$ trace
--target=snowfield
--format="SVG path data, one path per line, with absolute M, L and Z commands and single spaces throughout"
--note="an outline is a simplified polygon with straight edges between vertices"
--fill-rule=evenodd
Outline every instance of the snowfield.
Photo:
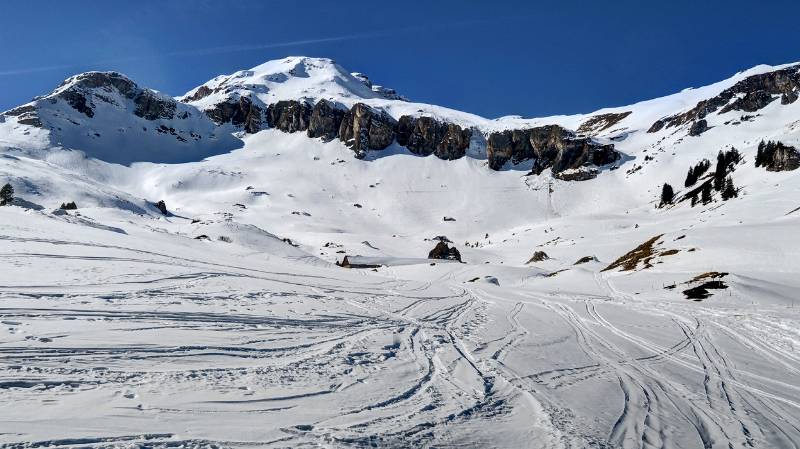
M 753 74 L 779 69 L 761 66 L 717 84 L 634 105 L 580 116 L 490 120 L 456 111 L 394 99 L 354 81 L 351 74 L 324 61 L 289 58 L 208 82 L 210 88 L 233 82 L 260 87 L 265 105 L 281 99 L 337 98 L 346 105 L 356 97 L 396 115 L 418 110 L 486 131 L 555 123 L 574 129 L 599 113 L 632 111 L 627 118 L 594 136 L 625 154 L 617 166 L 603 168 L 597 178 L 577 183 L 529 173 L 526 163 L 496 171 L 487 168 L 484 139 L 476 138 L 465 157 L 452 161 L 416 156 L 396 144 L 358 161 L 346 145 L 268 129 L 249 136 L 237 131 L 238 148 L 182 163 L 153 163 L 156 146 L 125 155 L 128 166 L 108 162 L 109 147 L 57 144 L 46 131 L 19 124 L 13 117 L 0 120 L 0 183 L 11 182 L 19 198 L 0 212 L 0 447 L 237 447 L 796 448 L 800 446 L 800 199 L 800 171 L 770 172 L 753 165 L 759 141 L 772 139 L 800 148 L 800 103 L 773 102 L 739 124 L 741 110 L 707 116 L 709 131 L 688 137 L 686 127 L 646 133 L 655 120 L 684 111 Z M 688 201 L 657 209 L 662 183 L 669 182 L 681 196 L 687 168 L 706 158 L 714 163 L 718 152 L 733 147 L 743 155 L 732 174 L 740 196 L 691 207 Z M 441 236 L 461 251 L 463 263 L 426 259 Z M 725 283 L 704 299 L 689 300 L 683 291 L 712 280 Z M 347 269 L 334 265 L 347 254 L 382 266 L 374 269 Z M 606 267 L 636 248 L 632 270 Z M 58 211 L 60 203 L 76 201 L 78 210 Z M 153 204 L 162 199 L 171 213 L 163 216 Z M 547 259 L 528 263 L 535 251 L 545 251 Z M 118 151 L 136 151 L 122 142 Z

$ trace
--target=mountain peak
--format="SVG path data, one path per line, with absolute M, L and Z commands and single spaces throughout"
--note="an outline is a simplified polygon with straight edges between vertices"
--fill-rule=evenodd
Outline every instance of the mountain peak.
M 186 93 L 180 100 L 194 105 L 204 110 L 226 101 L 234 101 L 243 96 L 256 100 L 264 106 L 283 100 L 305 100 L 314 101 L 323 99 L 346 103 L 354 103 L 362 100 L 375 99 L 405 100 L 393 90 L 375 85 L 364 75 L 351 73 L 331 59 L 300 56 L 292 56 L 266 62 L 247 70 L 238 71 L 228 75 L 221 75 Z

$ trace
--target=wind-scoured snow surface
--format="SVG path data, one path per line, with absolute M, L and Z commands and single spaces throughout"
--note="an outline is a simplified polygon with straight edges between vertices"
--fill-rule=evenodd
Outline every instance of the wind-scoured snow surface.
M 272 130 L 241 137 L 241 148 L 189 163 L 116 165 L 50 144 L 38 131 L 4 118 L 0 181 L 12 183 L 20 200 L 0 212 L 0 447 L 230 447 L 797 448 L 800 444 L 800 236 L 800 171 L 768 172 L 753 165 L 758 143 L 765 138 L 800 147 L 800 102 L 784 105 L 777 100 L 734 127 L 724 123 L 744 115 L 741 111 L 707 117 L 710 129 L 698 137 L 686 136 L 686 128 L 645 133 L 654 120 L 686 110 L 751 74 L 776 70 L 762 66 L 715 85 L 600 113 L 633 111 L 627 118 L 598 134 L 627 156 L 618 167 L 585 182 L 567 182 L 517 169 L 491 171 L 479 156 L 450 161 L 416 156 L 395 145 L 357 161 L 345 145 Z M 489 120 L 455 111 L 386 98 L 337 65 L 324 64 L 325 80 L 307 64 L 293 77 L 258 83 L 251 78 L 297 66 L 290 57 L 231 77 L 262 86 L 265 104 L 326 90 L 345 104 L 354 96 L 397 114 L 420 109 L 485 130 L 558 122 L 574 130 L 590 116 Z M 662 184 L 669 181 L 681 196 L 687 167 L 732 146 L 744 155 L 733 174 L 740 197 L 696 206 L 655 207 Z M 694 277 L 720 272 L 727 287 L 698 302 L 682 295 Z M 604 270 L 614 260 L 653 238 L 649 265 L 641 260 L 633 271 Z M 465 263 L 425 259 L 441 235 L 455 243 Z M 348 255 L 382 266 L 373 270 L 344 269 L 333 264 Z M 76 201 L 78 211 L 54 212 L 60 203 Z M 545 251 L 550 259 L 526 264 L 535 251 Z M 163 199 L 171 214 L 164 216 L 152 204 Z M 214 88 L 232 78 L 220 77 L 207 84 Z

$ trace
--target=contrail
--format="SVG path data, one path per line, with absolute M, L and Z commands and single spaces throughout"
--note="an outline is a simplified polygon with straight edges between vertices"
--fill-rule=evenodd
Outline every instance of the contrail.
M 173 56 L 197 56 L 241 52 L 265 49 L 286 47 L 351 40 L 365 39 L 389 35 L 406 29 L 400 30 L 353 34 L 348 35 L 317 38 L 249 45 L 238 45 L 174 51 L 156 55 L 140 56 L 102 60 L 88 63 L 44 66 L 5 70 L 0 71 L 0 76 L 10 76 L 69 69 L 90 66 L 96 66 L 124 62 L 138 61 Z
M 485 19 L 469 20 L 444 24 L 413 26 L 380 31 L 375 31 L 345 35 L 258 44 L 248 44 L 172 51 L 158 54 L 101 60 L 92 62 L 13 69 L 0 70 L 0 76 L 12 76 L 51 71 L 73 69 L 91 66 L 100 66 L 118 63 L 147 60 L 173 56 L 198 56 L 239 52 L 324 43 L 364 39 L 389 36 L 401 33 L 406 33 L 429 29 L 434 26 L 440 28 L 454 28 L 503 21 L 518 21 L 528 16 L 515 16 L 513 17 L 501 17 Z

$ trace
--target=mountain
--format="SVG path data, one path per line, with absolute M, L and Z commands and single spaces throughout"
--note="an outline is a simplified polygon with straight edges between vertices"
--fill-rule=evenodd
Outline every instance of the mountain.
M 50 94 L 36 98 L 31 102 L 3 113 L 0 125 L 3 131 L 1 139 L 7 144 L 42 148 L 57 146 L 79 149 L 94 157 L 111 162 L 126 164 L 137 161 L 166 162 L 183 162 L 229 151 L 239 146 L 239 141 L 196 109 L 150 89 L 142 88 L 124 75 L 114 72 L 88 72 L 68 78 Z
M 0 421 L 14 430 L 0 433 L 0 446 L 289 447 L 638 447 L 787 448 L 800 445 L 800 375 L 797 295 L 800 211 L 800 64 L 754 67 L 717 83 L 642 102 L 583 114 L 535 118 L 509 116 L 493 119 L 414 101 L 323 58 L 290 57 L 213 79 L 175 99 L 146 88 L 115 72 L 91 72 L 71 77 L 53 92 L 0 115 L 0 184 L 11 183 L 15 198 L 0 210 L 3 268 L 0 349 Z

